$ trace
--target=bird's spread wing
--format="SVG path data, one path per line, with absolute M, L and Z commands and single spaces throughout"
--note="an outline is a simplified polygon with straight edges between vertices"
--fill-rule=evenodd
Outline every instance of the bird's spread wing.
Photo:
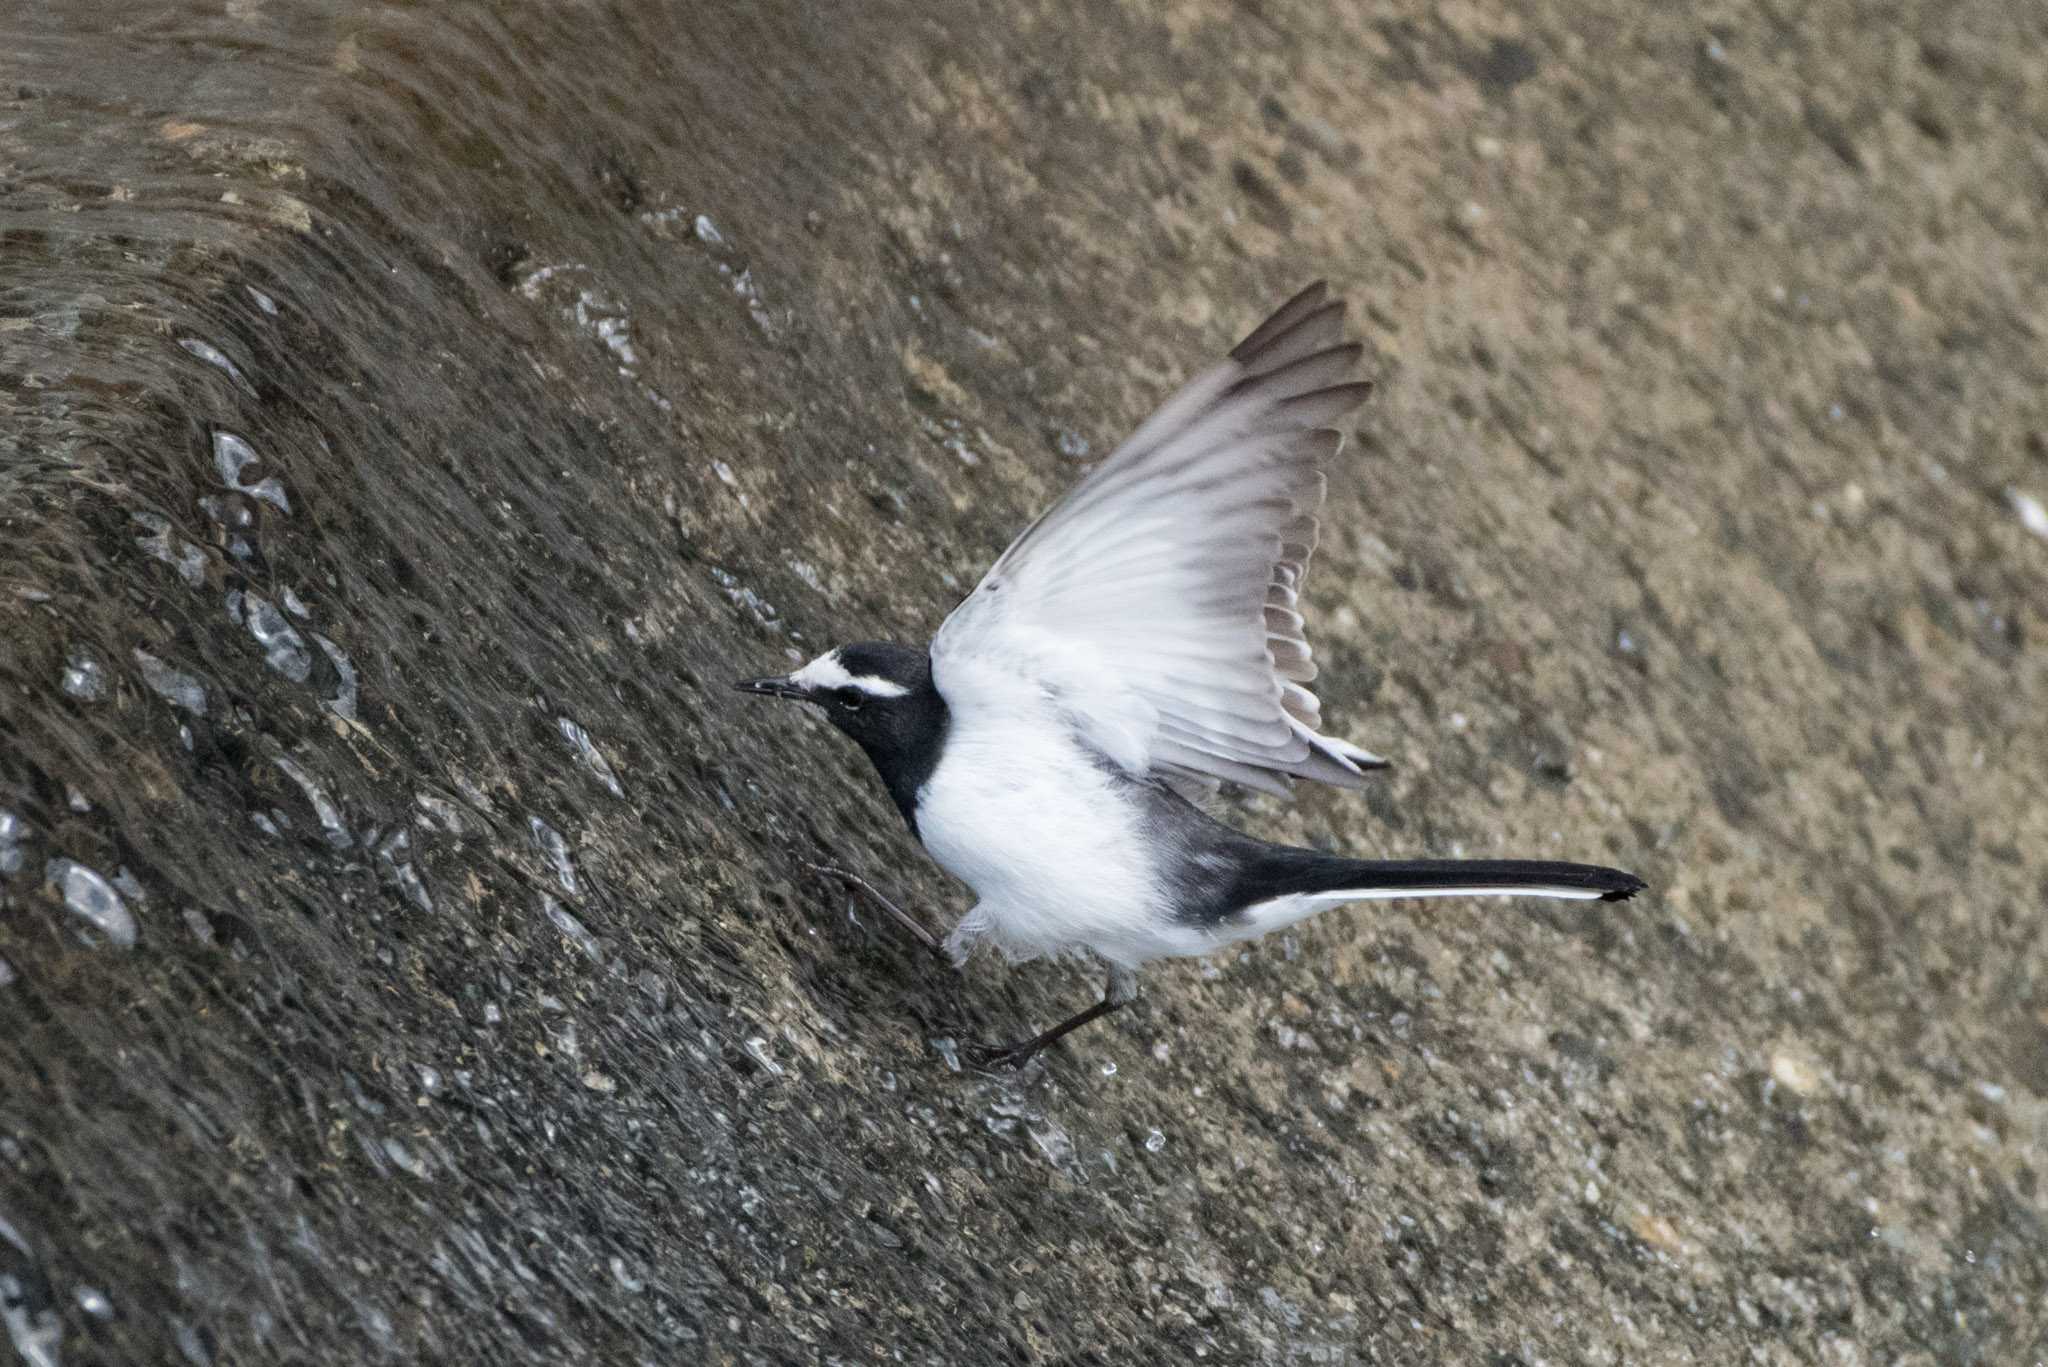
M 936 685 L 955 706 L 980 669 L 1000 669 L 1041 687 L 1097 747 L 1128 771 L 1176 782 L 1223 779 L 1284 793 L 1286 775 L 1357 787 L 1363 769 L 1385 763 L 1361 749 L 1319 734 L 1319 702 L 1307 686 L 1316 675 L 1297 600 L 1315 541 L 1326 486 L 1320 467 L 1338 452 L 1343 436 L 1329 425 L 1365 398 L 1371 385 L 1352 379 L 1362 348 L 1341 342 L 1343 309 L 1319 282 L 1292 299 L 1216 366 L 1187 383 L 1094 471 L 1024 532 L 945 622 L 931 645 Z

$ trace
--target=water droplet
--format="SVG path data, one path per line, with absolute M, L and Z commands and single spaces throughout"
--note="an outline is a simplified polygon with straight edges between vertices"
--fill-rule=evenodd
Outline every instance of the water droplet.
M 1078 460 L 1087 458 L 1091 451 L 1091 444 L 1088 439 L 1069 429 L 1060 429 L 1055 436 L 1056 449 L 1063 457 Z
M 8 987 L 18 979 L 17 971 L 13 967 L 4 957 L 0 957 L 0 990 Z
M 1148 1132 L 1143 1145 L 1146 1151 L 1156 1154 L 1163 1151 L 1167 1144 L 1166 1136 L 1158 1128 L 1152 1128 Z
M 269 316 L 277 316 L 279 312 L 279 307 L 273 298 L 263 291 L 253 286 L 244 286 L 247 292 L 260 310 Z
M 2015 488 L 2008 487 L 2005 491 L 2008 502 L 2020 519 L 2023 526 L 2030 532 L 2039 537 L 2048 538 L 2048 508 L 2032 495 Z
M 630 1294 L 638 1294 L 645 1289 L 645 1281 L 631 1274 L 628 1265 L 622 1257 L 615 1255 L 608 1260 L 609 1269 L 620 1287 Z
M 251 635 L 265 649 L 268 666 L 295 683 L 304 683 L 311 673 L 313 660 L 304 640 L 270 601 L 258 595 L 251 594 L 246 597 L 246 623 Z
M 300 787 L 316 814 L 328 844 L 337 849 L 347 848 L 353 844 L 353 838 L 346 825 L 339 807 L 308 771 L 296 761 L 288 757 L 279 757 L 275 760 L 276 766 Z
M 83 813 L 92 811 L 92 804 L 82 791 L 73 785 L 67 784 L 66 789 L 67 806 L 74 812 Z
M 593 963 L 602 964 L 605 958 L 603 947 L 595 935 L 561 903 L 551 896 L 542 894 L 542 907 L 549 920 L 561 934 L 585 954 Z
M 1117 1075 L 1118 1071 L 1118 1065 L 1113 1061 L 1107 1061 L 1101 1067 L 1101 1074 L 1105 1077 L 1112 1077 Z
M 533 843 L 547 858 L 561 887 L 572 897 L 579 895 L 579 882 L 566 840 L 560 833 L 536 815 L 528 820 Z
M 724 245 L 725 239 L 708 215 L 700 214 L 694 218 L 693 229 L 698 239 L 711 247 Z
M 133 947 L 137 938 L 136 923 L 121 897 L 107 879 L 93 869 L 68 859 L 59 858 L 47 862 L 46 876 L 62 895 L 67 907 L 92 925 L 120 947 Z
M 207 708 L 207 692 L 198 679 L 175 669 L 138 647 L 133 653 L 149 688 L 174 705 L 197 715 L 204 715 Z
M 106 1294 L 98 1289 L 83 1284 L 74 1289 L 74 1298 L 81 1311 L 92 1318 L 104 1321 L 113 1319 L 114 1307 Z
M 930 1043 L 951 1071 L 959 1073 L 962 1069 L 957 1041 L 949 1037 L 933 1038 Z
M 82 651 L 74 651 L 69 655 L 66 668 L 61 677 L 61 688 L 67 695 L 88 702 L 97 702 L 105 695 L 105 680 L 103 667 L 98 661 Z
M 289 500 L 279 480 L 273 475 L 251 483 L 244 481 L 244 475 L 249 466 L 259 463 L 261 458 L 244 438 L 225 430 L 216 430 L 213 439 L 216 470 L 223 485 L 255 499 L 270 503 L 286 514 L 291 512 Z
M 280 600 L 286 611 L 303 620 L 310 617 L 309 610 L 293 589 L 288 586 L 281 591 Z
M 625 795 L 622 787 L 610 765 L 583 728 L 567 716 L 558 717 L 558 730 L 586 765 L 613 796 L 623 799 Z
M 747 1039 L 743 1045 L 745 1052 L 773 1076 L 784 1076 L 787 1070 L 774 1058 L 770 1045 L 764 1037 L 755 1036 Z

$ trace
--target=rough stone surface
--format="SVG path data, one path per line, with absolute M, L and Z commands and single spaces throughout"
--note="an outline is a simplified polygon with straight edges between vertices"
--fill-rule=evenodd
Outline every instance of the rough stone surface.
M 2048 492 L 2048 11 L 2037 5 L 1238 4 L 346 6 L 121 2 L 16 14 L 0 55 L 0 1310 L 23 1361 L 2019 1363 L 2041 1354 L 2048 1260 L 2040 1178 L 2048 1156 L 2048 544 L 2025 516 Z M 1013 1079 L 956 1071 L 950 1041 L 1012 1037 L 1086 1001 L 1094 975 L 1069 967 L 937 969 L 804 861 L 844 862 L 939 921 L 966 899 L 922 863 L 857 753 L 821 727 L 724 689 L 843 636 L 921 637 L 1022 522 L 1192 369 L 1314 275 L 1349 295 L 1380 389 L 1338 471 L 1310 598 L 1333 723 L 1399 766 L 1368 794 L 1245 804 L 1261 832 L 1376 854 L 1522 853 L 1623 863 L 1654 887 L 1622 908 L 1446 904 L 1354 910 L 1236 954 L 1152 971 L 1143 1003 Z M 56 859 L 94 870 L 135 919 L 134 947 L 108 944 L 44 874 Z M 248 623 L 256 602 L 323 649 L 280 673 Z M 203 711 L 170 701 L 138 658 L 204 687 Z M 61 689 L 74 652 L 104 662 L 100 697 Z M 222 483 L 216 432 L 256 454 Z

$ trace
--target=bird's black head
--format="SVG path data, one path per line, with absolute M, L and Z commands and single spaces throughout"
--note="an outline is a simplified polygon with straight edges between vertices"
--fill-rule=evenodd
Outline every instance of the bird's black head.
M 794 699 L 819 705 L 831 723 L 859 743 L 870 757 L 906 818 L 915 828 L 915 795 L 935 765 L 947 726 L 947 708 L 933 684 L 928 652 L 885 642 L 863 642 L 831 649 L 789 675 L 737 682 L 741 691 Z

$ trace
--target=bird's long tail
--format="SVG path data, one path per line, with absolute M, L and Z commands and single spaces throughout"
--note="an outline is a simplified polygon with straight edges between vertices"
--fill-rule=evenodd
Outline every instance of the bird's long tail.
M 1455 896 L 1519 896 L 1614 901 L 1629 899 L 1646 886 L 1642 879 L 1618 869 L 1577 863 L 1529 860 L 1356 860 L 1300 849 L 1273 847 L 1245 868 L 1236 891 L 1243 931 L 1255 936 L 1349 902 L 1418 897 Z

